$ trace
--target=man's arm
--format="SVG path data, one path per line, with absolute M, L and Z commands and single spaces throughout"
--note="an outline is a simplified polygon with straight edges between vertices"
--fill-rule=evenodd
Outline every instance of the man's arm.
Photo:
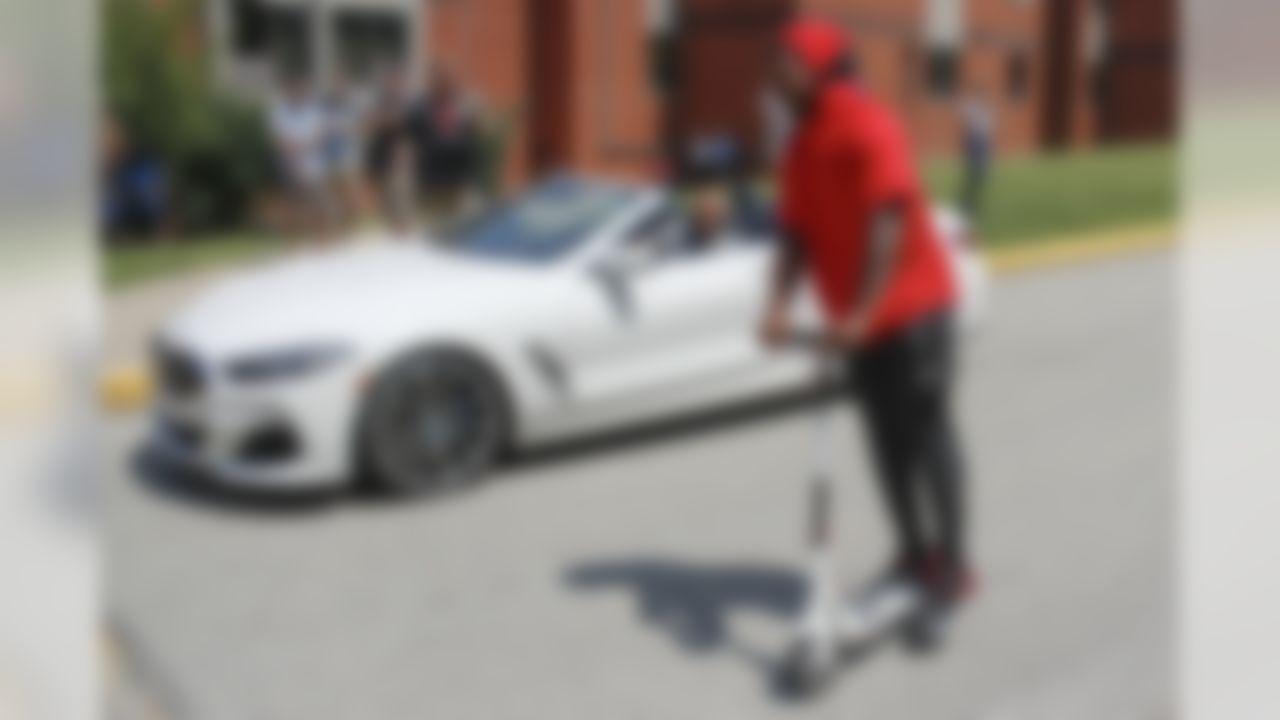
M 857 343 L 864 340 L 871 321 L 884 297 L 894 270 L 900 257 L 905 229 L 905 206 L 900 200 L 882 205 L 870 218 L 860 289 L 844 327 L 839 329 L 845 340 Z
M 762 338 L 767 345 L 776 346 L 786 342 L 790 333 L 789 305 L 801 278 L 803 257 L 799 240 L 791 233 L 783 231 L 780 244 L 775 253 L 769 281 L 769 290 L 764 319 L 761 329 Z
M 800 243 L 793 233 L 783 232 L 780 246 L 775 254 L 770 283 L 770 307 L 787 306 L 800 280 L 803 259 Z

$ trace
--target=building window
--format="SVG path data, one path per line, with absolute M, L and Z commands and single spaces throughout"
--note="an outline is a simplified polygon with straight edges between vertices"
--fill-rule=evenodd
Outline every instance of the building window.
M 269 30 L 270 18 L 268 9 L 261 0 L 235 0 L 232 11 L 233 37 L 233 46 L 236 53 L 247 56 L 260 57 L 269 49 Z
M 960 82 L 960 56 L 957 49 L 949 47 L 936 47 L 929 50 L 926 62 L 926 83 L 930 93 L 936 97 L 942 98 L 951 97 L 955 92 Z
M 390 10 L 342 9 L 333 14 L 333 31 L 340 69 L 350 76 L 356 78 L 366 78 L 386 64 L 400 65 L 406 61 L 408 52 L 408 36 L 407 19 L 400 13 Z
M 1030 87 L 1030 64 L 1028 53 L 1023 49 L 1017 49 L 1010 51 L 1006 61 L 1006 75 L 1007 93 L 1010 98 L 1016 100 L 1023 100 L 1028 96 Z
M 1105 102 L 1108 80 L 1108 69 L 1111 63 L 1112 49 L 1112 3 L 1108 0 L 1095 0 L 1091 5 L 1086 28 L 1087 56 L 1089 79 L 1089 88 L 1094 103 L 1101 109 L 1105 109 Z
M 1096 0 L 1090 4 L 1086 22 L 1086 58 L 1088 63 L 1095 67 L 1105 65 L 1111 50 L 1112 12 L 1111 2 L 1107 0 Z
M 277 68 L 286 73 L 292 73 L 306 76 L 313 72 L 314 66 L 311 26 L 312 19 L 310 9 L 306 7 L 281 7 L 273 10 L 269 27 L 270 54 Z
M 276 69 L 284 72 L 305 74 L 311 71 L 313 64 L 311 41 L 311 12 L 307 6 L 296 7 L 270 4 L 264 0 L 237 0 L 232 6 L 232 47 L 237 55 L 246 59 L 270 61 Z
M 660 92 L 669 92 L 675 89 L 677 81 L 678 62 L 677 58 L 678 48 L 676 38 L 668 35 L 650 37 L 650 77 L 654 88 Z
M 966 26 L 966 11 L 964 0 L 926 0 L 924 10 L 924 25 L 923 32 L 926 42 L 932 47 L 958 47 L 962 44 L 967 33 Z
M 650 76 L 653 86 L 660 92 L 668 92 L 674 90 L 678 80 L 678 37 L 677 33 L 679 8 L 674 0 L 647 0 L 648 22 L 648 36 L 650 63 Z
M 926 0 L 923 33 L 927 50 L 926 63 L 926 84 L 931 94 L 941 98 L 951 97 L 956 91 L 960 82 L 961 51 L 965 44 L 966 28 L 965 3 L 961 0 Z

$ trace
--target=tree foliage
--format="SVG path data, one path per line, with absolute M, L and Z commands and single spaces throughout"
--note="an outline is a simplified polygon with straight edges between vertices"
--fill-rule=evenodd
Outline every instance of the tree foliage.
M 170 180 L 173 218 L 181 229 L 200 230 L 244 223 L 255 197 L 267 181 L 270 154 L 258 109 L 230 97 L 217 87 L 204 33 L 204 2 L 200 0 L 105 0 L 104 7 L 103 87 L 105 108 L 122 127 L 131 144 L 160 159 Z

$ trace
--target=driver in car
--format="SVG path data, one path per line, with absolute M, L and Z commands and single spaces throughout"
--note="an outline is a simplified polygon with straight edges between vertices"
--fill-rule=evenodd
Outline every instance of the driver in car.
M 709 183 L 693 189 L 688 208 L 688 224 L 683 246 L 684 254 L 694 256 L 708 254 L 716 250 L 726 243 L 730 232 L 730 219 L 729 198 L 724 188 Z

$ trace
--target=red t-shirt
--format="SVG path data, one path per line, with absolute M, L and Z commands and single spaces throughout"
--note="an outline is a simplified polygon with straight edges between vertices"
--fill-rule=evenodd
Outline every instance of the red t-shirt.
M 861 290 L 871 219 L 877 210 L 893 203 L 903 208 L 905 225 L 897 260 L 880 301 L 870 318 L 869 337 L 876 340 L 954 302 L 955 291 L 944 251 L 935 234 L 930 209 L 919 184 L 904 131 L 890 111 L 851 83 L 839 82 L 825 88 L 792 137 L 783 161 L 780 215 L 784 227 L 801 246 L 811 278 L 829 323 L 845 320 Z

